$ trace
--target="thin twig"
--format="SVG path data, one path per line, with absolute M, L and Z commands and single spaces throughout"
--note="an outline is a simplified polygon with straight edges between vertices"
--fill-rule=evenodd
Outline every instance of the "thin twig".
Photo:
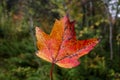
M 53 80 L 53 75 L 54 65 L 55 65 L 52 61 L 52 64 L 50 72 L 50 80 Z

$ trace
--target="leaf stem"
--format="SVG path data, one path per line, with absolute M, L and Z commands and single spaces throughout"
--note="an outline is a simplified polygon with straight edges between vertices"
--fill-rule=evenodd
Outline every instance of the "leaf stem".
M 52 62 L 52 64 L 50 72 L 50 80 L 53 80 L 53 72 L 54 66 L 54 62 Z

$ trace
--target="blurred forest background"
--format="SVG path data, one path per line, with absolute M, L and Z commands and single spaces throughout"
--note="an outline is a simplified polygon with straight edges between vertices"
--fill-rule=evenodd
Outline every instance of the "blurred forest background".
M 55 66 L 53 76 L 55 80 L 120 80 L 120 16 L 120 1 L 116 0 L 0 0 L 0 80 L 49 80 L 49 73 L 51 66 L 51 64 L 38 58 L 35 54 L 36 50 L 37 52 L 35 34 L 35 29 L 34 31 L 35 26 L 40 26 L 46 33 L 50 33 L 51 30 L 54 23 L 55 19 L 58 19 L 69 13 L 71 21 L 72 20 L 76 20 L 76 24 L 75 26 L 77 37 L 79 40 L 97 37 L 101 38 L 101 42 L 87 55 L 83 57 L 80 58 L 81 64 L 77 67 L 70 69 L 66 69 Z

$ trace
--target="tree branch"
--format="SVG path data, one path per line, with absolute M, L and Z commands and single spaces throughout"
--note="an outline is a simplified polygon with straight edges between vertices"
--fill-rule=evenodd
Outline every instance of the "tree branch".
M 109 22 L 109 38 L 110 50 L 110 58 L 112 61 L 113 57 L 113 46 L 112 39 L 113 35 L 111 34 L 113 34 L 112 30 L 113 28 L 112 17 L 109 11 L 108 5 L 109 7 L 108 2 L 108 0 L 106 3 L 103 1 L 104 2 L 107 15 Z

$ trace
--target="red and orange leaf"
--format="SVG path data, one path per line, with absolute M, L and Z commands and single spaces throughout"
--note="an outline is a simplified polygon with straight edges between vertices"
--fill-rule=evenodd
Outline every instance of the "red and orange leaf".
M 45 33 L 40 29 L 37 26 L 36 28 L 36 32 L 37 44 L 39 51 L 38 49 L 37 56 L 38 56 L 43 59 L 49 62 L 56 64 L 61 67 L 68 68 L 70 68 L 78 66 L 80 64 L 78 60 L 78 59 L 86 54 L 88 54 L 94 47 L 99 41 L 99 40 L 95 38 L 91 39 L 83 40 L 77 40 L 76 38 L 76 34 L 74 28 L 74 23 L 76 22 L 70 22 L 68 17 L 66 16 L 59 20 L 56 20 L 52 30 L 50 34 L 51 35 L 49 35 Z

